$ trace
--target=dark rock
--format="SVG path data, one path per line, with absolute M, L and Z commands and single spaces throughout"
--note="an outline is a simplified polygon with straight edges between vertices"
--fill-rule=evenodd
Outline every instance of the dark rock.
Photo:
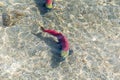
M 5 26 L 9 26 L 11 22 L 10 19 L 10 15 L 7 13 L 3 13 L 2 15 L 3 25 Z

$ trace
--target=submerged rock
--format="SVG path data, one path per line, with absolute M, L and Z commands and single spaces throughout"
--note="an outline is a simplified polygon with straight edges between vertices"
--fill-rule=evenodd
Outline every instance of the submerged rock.
M 3 25 L 5 26 L 9 26 L 14 25 L 18 22 L 20 22 L 18 21 L 22 18 L 21 17 L 25 15 L 22 11 L 14 10 L 12 11 L 7 13 L 7 12 L 2 14 Z
M 2 2 L 0 2 L 0 7 L 4 6 L 4 3 Z
M 10 15 L 7 13 L 3 13 L 2 15 L 3 25 L 5 26 L 9 26 L 11 22 L 10 19 Z

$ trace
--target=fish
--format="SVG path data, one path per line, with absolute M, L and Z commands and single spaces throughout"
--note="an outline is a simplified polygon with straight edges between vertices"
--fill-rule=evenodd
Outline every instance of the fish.
M 53 8 L 53 0 L 46 0 L 46 6 L 45 4 L 46 8 L 51 9 Z
M 57 30 L 45 29 L 42 27 L 41 26 L 42 31 L 47 33 L 51 35 L 56 37 L 58 40 L 59 45 L 60 43 L 62 50 L 61 48 L 61 53 L 60 54 L 63 59 L 65 59 L 68 55 L 69 57 L 69 42 L 66 36 L 65 37 L 62 33 L 55 31 Z

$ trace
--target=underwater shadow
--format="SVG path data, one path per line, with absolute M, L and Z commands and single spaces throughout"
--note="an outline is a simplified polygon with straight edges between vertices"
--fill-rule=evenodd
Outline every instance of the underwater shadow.
M 43 15 L 49 11 L 45 6 L 46 0 L 34 0 L 36 4 L 36 8 L 37 6 L 39 10 L 41 15 Z
M 33 34 L 45 42 L 50 48 L 50 50 L 52 54 L 51 63 L 51 67 L 54 68 L 58 67 L 61 61 L 63 61 L 60 56 L 60 50 L 61 52 L 60 47 L 55 40 L 51 37 L 44 37 L 43 38 L 42 33 L 37 33 L 39 34 Z

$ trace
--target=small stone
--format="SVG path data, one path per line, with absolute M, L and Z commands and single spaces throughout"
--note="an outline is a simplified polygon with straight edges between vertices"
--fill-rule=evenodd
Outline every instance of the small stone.
M 94 37 L 93 36 L 92 41 L 96 41 L 96 38 Z
M 2 2 L 0 2 L 0 7 L 4 6 L 4 3 Z
M 71 14 L 70 17 L 70 19 L 74 19 L 75 18 L 74 15 Z
M 3 13 L 2 15 L 3 25 L 5 26 L 9 26 L 11 22 L 10 19 L 10 15 L 7 13 Z

